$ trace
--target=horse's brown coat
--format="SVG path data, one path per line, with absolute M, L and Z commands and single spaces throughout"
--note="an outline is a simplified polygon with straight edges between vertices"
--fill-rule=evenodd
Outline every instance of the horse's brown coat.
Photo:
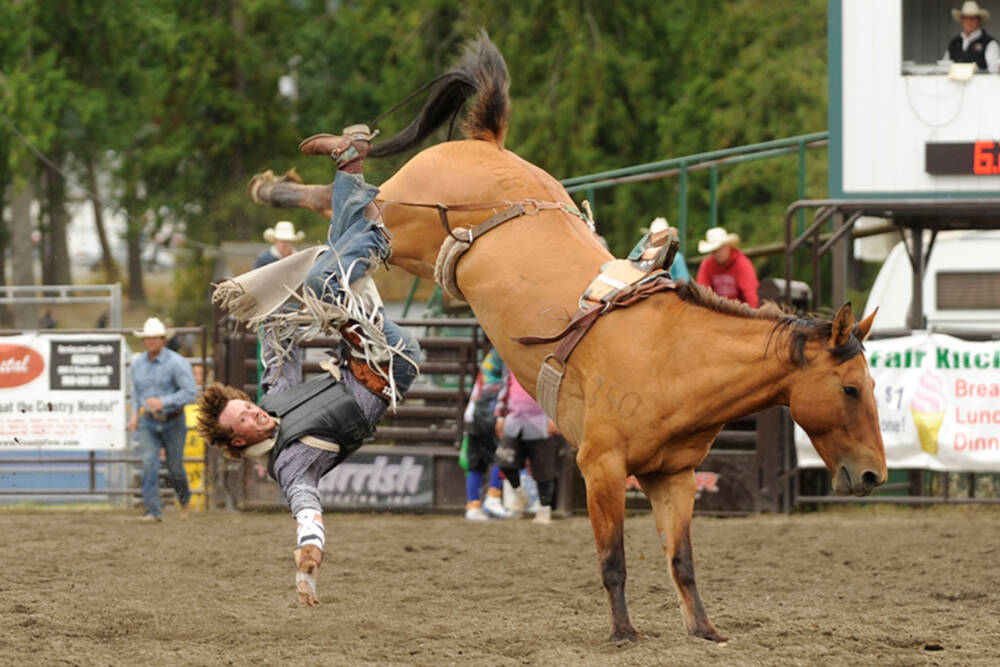
M 558 426 L 578 450 L 577 461 L 586 481 L 589 511 L 604 584 L 611 604 L 613 639 L 636 639 L 624 598 L 625 571 L 623 533 L 626 476 L 635 474 L 652 503 L 657 529 L 676 584 L 687 628 L 694 635 L 722 641 L 706 614 L 695 585 L 689 531 L 695 494 L 694 471 L 726 422 L 775 405 L 788 405 L 833 474 L 836 490 L 863 495 L 887 478 L 872 382 L 863 354 L 847 358 L 830 350 L 849 348 L 868 333 L 872 317 L 855 327 L 849 305 L 841 309 L 834 321 L 821 326 L 725 305 L 690 286 L 677 293 L 662 293 L 599 319 L 570 357 L 559 400 Z M 578 299 L 610 255 L 580 219 L 555 209 L 510 221 L 476 241 L 457 266 L 457 281 L 487 335 L 523 386 L 534 395 L 539 366 L 556 344 L 526 346 L 514 342 L 513 337 L 551 335 L 561 330 L 576 311 Z M 502 147 L 503 126 L 490 137 L 439 144 L 420 152 L 380 187 L 383 217 L 393 236 L 392 263 L 429 279 L 445 233 L 436 210 L 406 204 L 470 204 L 532 198 L 575 205 L 563 187 L 549 174 Z M 258 199 L 287 202 L 298 191 L 304 206 L 315 200 L 316 187 L 265 181 Z M 496 211 L 453 211 L 448 217 L 453 228 L 470 227 L 482 222 Z M 794 363 L 790 340 L 799 331 L 805 364 Z M 476 80 L 480 94 L 496 83 L 480 78 Z M 845 387 L 858 389 L 858 397 L 849 396 Z

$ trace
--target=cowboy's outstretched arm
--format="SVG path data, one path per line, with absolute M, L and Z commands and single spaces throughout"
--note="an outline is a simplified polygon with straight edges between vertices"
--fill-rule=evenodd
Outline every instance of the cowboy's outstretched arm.
M 296 591 L 299 601 L 308 606 L 314 606 L 320 603 L 317 594 L 316 578 L 322 561 L 323 551 L 313 545 L 307 545 L 294 550 L 294 556 L 297 568 L 296 577 Z

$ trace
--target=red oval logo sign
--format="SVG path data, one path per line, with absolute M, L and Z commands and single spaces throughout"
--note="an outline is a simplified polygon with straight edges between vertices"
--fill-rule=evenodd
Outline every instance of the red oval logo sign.
M 0 388 L 7 388 L 16 387 L 27 384 L 39 376 L 45 370 L 45 363 L 41 354 L 32 348 L 20 345 L 0 344 Z

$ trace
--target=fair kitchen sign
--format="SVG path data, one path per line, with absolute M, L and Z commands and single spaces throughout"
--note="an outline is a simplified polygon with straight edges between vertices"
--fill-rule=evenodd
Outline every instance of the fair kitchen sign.
M 125 447 L 125 398 L 123 336 L 107 334 L 70 334 L 40 333 L 0 338 L 0 449 L 69 449 L 88 450 L 121 449 Z
M 889 468 L 918 468 L 941 471 L 964 472 L 1000 472 L 1000 341 L 971 342 L 945 335 L 921 332 L 905 337 L 865 342 L 866 354 L 875 383 L 875 392 L 887 461 Z M 796 447 L 800 467 L 822 467 L 823 463 L 815 452 L 802 428 L 796 427 Z

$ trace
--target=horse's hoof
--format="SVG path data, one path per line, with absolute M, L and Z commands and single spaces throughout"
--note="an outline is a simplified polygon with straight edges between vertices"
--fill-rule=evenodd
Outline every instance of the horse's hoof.
M 631 627 L 621 631 L 613 631 L 609 638 L 611 642 L 616 643 L 627 641 L 633 643 L 638 642 L 639 637 L 636 631 Z
M 691 633 L 695 636 L 711 641 L 718 643 L 726 643 L 729 639 L 722 636 L 713 628 L 707 631 Z

